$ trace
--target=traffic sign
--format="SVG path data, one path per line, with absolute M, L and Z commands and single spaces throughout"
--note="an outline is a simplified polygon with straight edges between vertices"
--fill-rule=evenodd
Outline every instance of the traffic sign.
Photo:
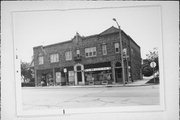
M 154 68 L 156 67 L 156 63 L 155 62 L 151 62 L 150 65 L 153 69 Z

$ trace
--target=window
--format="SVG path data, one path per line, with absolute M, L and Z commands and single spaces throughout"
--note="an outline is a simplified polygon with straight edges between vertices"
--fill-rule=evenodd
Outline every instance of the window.
M 85 48 L 85 53 L 86 57 L 92 57 L 96 56 L 97 52 L 96 54 L 96 47 L 92 47 L 90 48 Z
M 119 43 L 115 43 L 115 53 L 119 53 Z
M 124 48 L 123 51 L 123 55 L 126 56 L 127 56 L 127 48 Z
M 107 51 L 106 44 L 103 44 L 102 47 L 102 51 L 103 55 L 107 55 Z
M 57 53 L 55 54 L 51 54 L 50 57 L 50 61 L 51 63 L 58 62 L 59 62 L 59 54 Z
M 80 57 L 80 50 L 76 50 L 77 57 Z
M 39 65 L 44 64 L 44 57 L 43 56 L 39 56 L 38 59 L 38 61 Z
M 65 59 L 68 60 L 72 60 L 72 51 L 67 51 L 65 54 Z

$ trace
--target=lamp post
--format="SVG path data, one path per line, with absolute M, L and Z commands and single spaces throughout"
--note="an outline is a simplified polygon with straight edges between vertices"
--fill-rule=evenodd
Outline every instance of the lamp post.
M 113 21 L 115 21 L 118 27 L 119 31 L 120 47 L 121 60 L 122 70 L 122 74 L 123 84 L 125 87 L 125 74 L 124 67 L 123 54 L 122 42 L 121 33 L 121 29 L 116 19 L 114 18 L 113 17 Z
M 67 86 L 67 68 L 64 68 L 65 78 L 65 83 Z
M 127 65 L 126 69 L 127 75 L 126 73 L 127 81 L 128 83 L 129 81 L 129 71 L 128 58 L 129 56 L 127 54 L 127 48 L 124 48 L 123 50 L 123 54 L 125 58 L 126 62 L 126 67 Z

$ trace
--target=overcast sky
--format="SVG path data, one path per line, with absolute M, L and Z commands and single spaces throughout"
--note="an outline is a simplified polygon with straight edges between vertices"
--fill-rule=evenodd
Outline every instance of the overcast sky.
M 161 34 L 162 36 L 161 29 L 161 15 L 159 7 L 133 7 L 131 8 L 122 8 L 100 9 L 73 10 L 63 11 L 59 10 L 53 11 L 41 11 L 21 12 L 17 12 L 13 14 L 14 39 L 18 46 L 19 56 L 22 61 L 31 62 L 31 58 L 33 55 L 33 47 L 41 45 L 47 45 L 64 41 L 69 40 L 73 38 L 76 32 L 83 36 L 87 36 L 95 34 L 98 34 L 112 26 L 117 27 L 116 23 L 111 18 L 116 18 L 119 23 L 121 27 L 141 48 L 141 55 L 143 59 L 148 52 L 148 51 L 153 49 L 154 47 L 158 47 L 159 43 L 162 39 Z

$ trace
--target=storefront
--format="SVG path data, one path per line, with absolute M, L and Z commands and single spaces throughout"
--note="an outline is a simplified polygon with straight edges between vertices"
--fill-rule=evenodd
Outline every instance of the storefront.
M 84 67 L 85 83 L 86 85 L 93 84 L 97 85 L 104 84 L 108 84 L 112 83 L 113 79 L 112 81 L 112 73 L 111 62 L 105 62 L 103 63 L 92 64 L 84 65 Z
M 101 63 L 91 64 L 86 64 L 84 65 L 79 63 L 74 65 L 75 66 L 69 66 L 65 67 L 48 69 L 44 70 L 39 70 L 38 73 L 38 84 L 41 85 L 48 86 L 61 85 L 59 86 L 66 85 L 99 85 L 106 84 L 119 83 L 123 83 L 122 76 L 122 70 L 121 63 L 119 62 L 114 63 L 114 67 L 110 66 L 112 65 L 111 62 L 105 62 Z M 125 74 L 127 74 L 127 71 L 125 71 Z M 125 75 L 126 80 L 127 82 L 127 78 Z
M 37 73 L 38 85 L 41 86 L 47 86 L 54 85 L 53 76 L 53 70 L 49 69 L 45 69 L 47 70 L 38 70 Z
M 74 73 L 73 68 L 73 66 L 67 66 L 69 67 L 65 67 L 57 69 L 56 68 L 55 75 L 56 85 L 68 85 L 72 83 L 73 85 L 74 83 L 74 74 L 71 73 Z

